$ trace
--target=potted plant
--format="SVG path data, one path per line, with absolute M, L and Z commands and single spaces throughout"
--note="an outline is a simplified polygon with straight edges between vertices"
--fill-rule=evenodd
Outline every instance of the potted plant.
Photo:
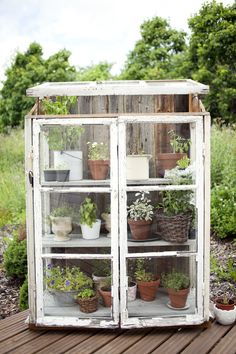
M 77 295 L 76 296 L 76 300 L 78 303 L 80 307 L 80 311 L 86 313 L 91 313 L 97 311 L 98 305 L 98 295 L 95 290 L 89 287 L 87 287 L 80 291 L 79 291 Z
M 70 238 L 69 234 L 72 230 L 72 219 L 73 221 L 75 217 L 76 219 L 76 214 L 73 208 L 65 204 L 60 207 L 53 209 L 48 218 L 51 223 L 52 231 L 54 234 L 54 240 L 57 241 L 68 241 Z
M 189 276 L 181 272 L 178 272 L 174 270 L 173 269 L 171 273 L 163 274 L 161 280 L 162 284 L 167 290 L 169 297 L 170 301 L 171 302 L 167 305 L 172 308 L 180 308 L 184 309 L 186 307 L 186 303 L 189 292 L 190 281 Z
M 80 206 L 79 213 L 80 224 L 82 232 L 82 237 L 89 240 L 91 239 L 95 239 L 99 238 L 101 224 L 101 220 L 96 218 L 98 217 L 96 215 L 97 211 L 97 207 L 95 203 L 89 198 L 87 197 Z
M 214 310 L 217 322 L 218 322 L 223 325 L 229 325 L 235 322 L 236 318 L 236 308 L 234 299 L 227 294 L 223 294 L 222 296 L 216 297 L 215 301 Z
M 132 153 L 126 156 L 126 178 L 129 180 L 139 180 L 148 179 L 149 177 L 149 160 L 151 159 L 152 155 L 148 154 L 145 154 L 145 152 L 137 147 L 137 144 L 134 144 Z
M 144 195 L 149 192 L 140 192 L 135 194 L 136 197 L 138 197 L 127 209 L 128 219 L 128 223 L 131 231 L 131 235 L 133 239 L 138 240 L 144 240 L 149 238 L 151 233 L 151 227 L 153 216 L 153 211 L 154 207 L 150 203 L 151 201 Z
M 93 272 L 92 274 L 92 278 L 94 282 L 96 289 L 98 289 L 107 284 L 107 278 L 111 277 L 111 263 L 109 259 L 102 259 L 96 260 L 95 258 L 92 263 Z
M 137 282 L 133 281 L 130 279 L 128 279 L 128 301 L 131 302 L 129 301 L 134 301 L 136 300 L 137 288 Z
M 107 237 L 109 237 L 110 239 L 111 235 L 111 216 L 110 209 L 109 207 L 106 211 L 101 214 L 101 215 L 105 222 L 105 228 L 108 232 Z
M 107 178 L 109 167 L 109 154 L 108 145 L 102 142 L 101 143 L 93 142 L 89 142 L 87 143 L 88 147 L 88 164 L 92 179 L 97 180 L 103 180 Z
M 160 284 L 160 279 L 155 275 L 145 269 L 145 263 L 144 259 L 138 259 L 137 261 L 137 265 L 135 273 L 135 277 L 140 295 L 141 299 L 145 301 L 154 301 L 156 297 L 156 293 L 158 288 Z
M 112 303 L 111 285 L 111 277 L 107 277 L 106 279 L 106 283 L 98 290 L 103 300 L 103 303 L 105 307 L 111 307 Z
M 187 153 L 189 149 L 191 143 L 191 139 L 186 139 L 176 134 L 175 130 L 171 130 L 167 133 L 170 137 L 170 145 L 173 151 L 170 153 L 158 153 L 157 156 L 157 176 L 162 177 L 166 176 L 165 175 L 165 170 L 170 170 L 175 167 L 176 167 L 177 161 L 181 160 L 184 156 L 187 156 Z
M 71 306 L 75 304 L 75 298 L 79 291 L 87 287 L 92 287 L 93 283 L 92 279 L 82 272 L 79 267 L 64 267 L 48 264 L 45 270 L 45 274 L 44 279 L 45 283 L 50 294 L 54 296 L 56 301 L 63 306 Z
M 193 192 L 190 190 L 173 190 L 161 192 L 162 197 L 162 201 L 156 205 L 156 210 L 157 208 L 156 217 L 157 225 L 158 225 L 161 236 L 165 241 L 182 243 L 187 241 L 192 220 L 194 215 Z M 191 166 L 182 171 L 177 168 L 172 169 L 167 175 L 170 180 L 170 184 L 192 184 L 192 175 L 193 171 Z
M 52 126 L 48 127 L 44 127 L 44 132 L 49 146 L 49 150 L 53 152 L 54 166 L 63 165 L 68 169 L 70 169 L 70 174 L 69 179 L 72 181 L 77 180 L 81 180 L 83 175 L 82 151 L 77 150 L 79 138 L 84 131 L 84 128 L 81 126 Z M 43 100 L 42 103 L 43 110 L 45 114 L 64 115 L 69 114 L 71 109 L 76 103 L 77 97 L 57 97 L 56 100 L 46 99 Z

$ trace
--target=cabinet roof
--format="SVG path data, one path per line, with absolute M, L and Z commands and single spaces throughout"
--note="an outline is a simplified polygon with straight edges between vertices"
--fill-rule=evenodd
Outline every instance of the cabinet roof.
M 209 92 L 209 86 L 192 80 L 157 80 L 135 81 L 116 81 L 72 82 L 53 82 L 41 84 L 34 87 L 28 88 L 26 92 L 28 96 L 43 98 L 47 96 L 87 96 L 110 95 L 160 95 L 164 94 L 167 95 L 190 94 L 205 94 Z

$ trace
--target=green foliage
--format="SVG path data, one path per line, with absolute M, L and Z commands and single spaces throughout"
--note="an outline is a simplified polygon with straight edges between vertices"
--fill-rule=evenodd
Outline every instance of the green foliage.
M 114 64 L 109 63 L 105 61 L 106 62 L 101 62 L 97 64 L 79 68 L 76 74 L 76 80 L 79 81 L 101 81 L 108 80 L 112 79 L 112 76 L 110 72 L 113 65 Z
M 85 288 L 84 290 L 80 291 L 76 297 L 79 298 L 83 299 L 87 299 L 95 296 L 96 294 L 96 293 L 93 289 L 89 288 Z
M 46 285 L 47 285 L 49 290 L 66 291 L 71 291 L 78 290 L 90 287 L 92 288 L 93 282 L 91 278 L 81 271 L 79 267 L 67 267 L 63 268 L 59 266 L 53 266 L 52 264 L 48 264 L 45 270 L 45 277 L 44 277 Z
M 236 66 L 235 62 L 236 52 L 235 40 L 236 36 L 236 4 L 226 6 L 215 1 L 203 4 L 199 12 L 189 20 L 189 26 L 192 32 L 190 39 L 189 55 L 192 77 L 196 80 L 210 85 L 210 92 L 207 96 L 204 102 L 207 108 L 211 113 L 212 117 L 223 117 L 229 123 L 235 122 L 236 118 L 235 112 L 236 82 Z
M 230 236 L 236 237 L 236 131 L 231 128 L 221 127 L 216 125 L 212 127 L 211 161 L 211 180 L 212 184 L 211 197 L 211 224 L 212 230 L 217 237 L 224 238 Z
M 24 281 L 24 282 L 20 288 L 19 307 L 22 312 L 23 311 L 27 309 L 28 309 L 28 281 L 27 277 Z
M 14 240 L 9 240 L 8 246 L 7 247 L 3 255 L 3 265 L 7 276 L 15 278 L 25 279 L 25 278 L 27 274 L 27 247 L 26 240 L 20 241 L 19 242 L 18 237 L 16 234 L 13 239 Z
M 95 259 L 91 261 L 93 262 L 92 263 L 93 273 L 96 276 L 107 277 L 111 275 L 111 263 L 109 259 L 103 259 L 99 260 Z
M 168 134 L 170 137 L 170 144 L 172 148 L 174 153 L 184 153 L 188 152 L 189 146 L 190 148 L 191 141 L 190 139 L 186 139 L 176 134 L 176 132 L 172 130 L 171 129 L 168 133 Z
M 161 278 L 162 285 L 166 288 L 168 289 L 172 289 L 176 291 L 189 288 L 190 284 L 190 281 L 189 276 L 181 272 L 178 272 L 174 270 L 173 269 L 171 273 L 163 274 Z
M 84 131 L 84 128 L 81 126 L 76 126 L 72 127 L 66 126 L 62 126 L 60 127 L 54 127 L 44 128 L 44 132 L 48 142 L 50 151 L 51 150 L 65 151 L 68 150 L 74 150 L 76 149 L 78 145 L 78 141 L 81 135 Z
M 79 214 L 80 224 L 85 224 L 89 226 L 90 228 L 95 223 L 97 218 L 96 215 L 97 209 L 97 205 L 89 198 L 85 198 L 85 199 L 81 205 L 80 207 Z
M 236 265 L 233 260 L 234 259 L 230 259 L 229 258 L 228 263 L 226 266 L 222 266 L 217 259 L 213 253 L 210 258 L 210 263 L 211 273 L 212 273 L 218 277 L 219 281 L 234 281 L 236 284 Z
M 10 67 L 5 71 L 6 79 L 3 83 L 3 87 L 0 93 L 2 97 L 0 100 L 0 131 L 6 131 L 9 126 L 14 127 L 23 124 L 24 117 L 32 107 L 35 99 L 26 97 L 26 89 L 39 83 L 47 81 L 71 81 L 75 79 L 75 68 L 69 64 L 69 60 L 70 52 L 64 49 L 46 59 L 43 59 L 43 54 L 42 47 L 38 44 L 34 42 L 29 47 L 25 53 L 17 52 Z
M 72 109 L 75 105 L 77 101 L 77 97 L 73 96 L 57 96 L 55 100 L 49 99 L 43 99 L 42 102 L 42 106 L 43 110 L 46 115 L 65 115 L 70 114 Z
M 176 162 L 177 165 L 179 169 L 186 169 L 190 164 L 190 159 L 186 156 L 184 156 L 184 157 Z
M 131 204 L 131 205 L 127 207 L 127 213 L 129 218 L 136 221 L 139 220 L 145 220 L 147 221 L 152 220 L 153 216 L 153 212 L 154 206 L 150 204 L 151 200 L 150 200 L 144 195 L 148 192 L 139 192 L 134 195 L 139 197 Z
M 134 274 L 135 276 L 136 281 L 140 281 L 149 282 L 156 280 L 156 277 L 151 272 L 147 271 L 146 266 L 145 260 L 143 259 L 137 259 L 136 264 L 136 269 Z
M 88 148 L 88 159 L 91 160 L 108 160 L 109 158 L 109 153 L 108 146 L 106 143 L 100 142 L 102 143 L 92 142 L 87 142 Z
M 9 224 L 13 223 L 17 224 L 23 222 L 25 218 L 25 186 L 24 163 L 24 135 L 22 129 L 13 129 L 10 134 L 0 134 L 0 227 Z
M 74 209 L 68 205 L 65 204 L 60 207 L 53 209 L 49 216 L 50 220 L 51 220 L 56 217 L 71 217 L 75 221 L 78 216 L 78 215 Z
M 185 33 L 171 28 L 167 20 L 158 17 L 154 17 L 146 21 L 141 26 L 141 39 L 137 41 L 133 50 L 129 54 L 123 71 L 121 75 L 121 79 L 159 79 L 166 78 L 171 68 L 171 61 L 173 56 L 184 51 L 186 46 L 185 41 Z

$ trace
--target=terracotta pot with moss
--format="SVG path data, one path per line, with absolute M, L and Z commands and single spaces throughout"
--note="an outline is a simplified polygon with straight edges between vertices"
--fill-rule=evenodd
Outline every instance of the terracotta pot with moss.
M 169 297 L 170 301 L 169 305 L 173 308 L 182 308 L 186 307 L 187 298 L 189 293 L 190 280 L 188 275 L 184 274 L 184 273 L 173 270 L 171 273 L 165 274 L 162 277 L 162 283 L 163 285 L 167 290 Z
M 137 267 L 135 273 L 135 278 L 137 282 L 138 290 L 139 290 L 140 298 L 145 301 L 154 301 L 156 297 L 156 293 L 158 288 L 160 284 L 160 280 L 158 276 L 153 274 L 145 269 L 145 261 L 142 259 L 138 259 L 137 263 Z

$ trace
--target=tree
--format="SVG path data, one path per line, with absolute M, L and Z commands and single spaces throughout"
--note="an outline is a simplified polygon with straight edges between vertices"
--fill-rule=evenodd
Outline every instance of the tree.
M 88 66 L 79 68 L 77 72 L 76 79 L 79 81 L 97 81 L 108 80 L 112 78 L 112 76 L 110 72 L 113 64 L 105 62 L 100 62 L 100 63 L 93 65 Z
M 144 22 L 141 26 L 141 39 L 137 41 L 133 50 L 129 54 L 123 71 L 121 75 L 121 79 L 158 79 L 167 78 L 171 65 L 171 60 L 173 56 L 184 51 L 186 47 L 185 38 L 186 34 L 182 31 L 178 31 L 171 28 L 167 20 L 157 17 L 151 19 Z
M 26 52 L 24 53 L 17 52 L 10 67 L 5 71 L 6 79 L 3 83 L 3 87 L 0 93 L 1 94 L 0 105 L 0 131 L 5 131 L 9 126 L 12 127 L 22 124 L 25 115 L 33 105 L 34 99 L 26 97 L 26 90 L 27 88 L 46 81 L 70 81 L 75 79 L 75 68 L 69 64 L 68 60 L 70 55 L 70 52 L 64 49 L 44 60 L 42 48 L 38 43 L 32 42 Z
M 236 5 L 228 6 L 213 1 L 203 5 L 199 12 L 189 20 L 189 24 L 192 34 L 190 38 L 189 57 L 191 64 L 192 77 L 201 82 L 210 85 L 210 93 L 204 101 L 206 108 L 210 110 L 212 117 L 223 117 L 228 123 L 236 121 L 236 66 L 235 62 L 236 52 Z

